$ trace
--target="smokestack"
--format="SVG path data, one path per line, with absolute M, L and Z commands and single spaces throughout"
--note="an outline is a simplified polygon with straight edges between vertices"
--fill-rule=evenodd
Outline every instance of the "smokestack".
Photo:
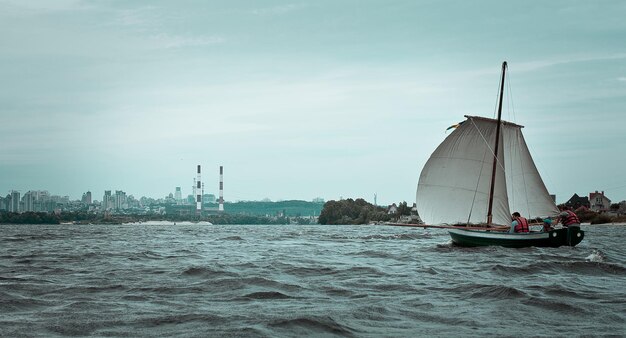
M 197 171 L 196 192 L 196 213 L 200 215 L 202 207 L 201 192 L 201 166 L 197 164 Z
M 224 204 L 223 195 L 223 166 L 220 166 L 220 173 L 219 192 L 219 211 L 224 211 L 224 207 L 223 202 Z

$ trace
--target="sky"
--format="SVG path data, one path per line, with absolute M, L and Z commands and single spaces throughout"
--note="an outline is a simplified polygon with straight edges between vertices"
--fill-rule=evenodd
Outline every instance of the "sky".
M 446 128 L 470 115 L 494 116 L 501 64 L 508 61 L 508 81 L 503 118 L 525 126 L 523 133 L 548 190 L 562 203 L 575 194 L 603 191 L 614 203 L 626 199 L 626 19 L 626 1 L 372 1 L 368 0 L 288 1 L 156 1 L 0 0 L 0 192 L 40 190 L 77 199 L 88 190 L 100 201 L 105 190 L 123 190 L 134 196 L 164 197 L 180 186 L 184 195 L 190 194 L 197 164 L 202 165 L 206 193 L 218 194 L 219 166 L 224 166 L 225 201 L 362 198 L 382 205 L 403 201 L 414 202 L 420 170 L 439 143 L 446 137 Z

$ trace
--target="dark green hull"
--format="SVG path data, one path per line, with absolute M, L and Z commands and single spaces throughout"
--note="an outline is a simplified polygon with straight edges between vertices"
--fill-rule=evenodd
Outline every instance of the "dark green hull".
M 547 232 L 517 233 L 505 233 L 493 231 L 485 231 L 461 229 L 454 229 L 449 231 L 452 240 L 455 245 L 470 247 L 481 246 L 499 246 L 516 248 L 536 246 L 537 247 L 546 247 L 575 246 L 583 240 L 584 236 L 584 232 L 578 227 L 557 229 Z

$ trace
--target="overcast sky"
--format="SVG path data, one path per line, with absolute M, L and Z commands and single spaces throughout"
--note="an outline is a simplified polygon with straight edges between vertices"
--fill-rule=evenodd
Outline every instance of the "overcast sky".
M 148 1 L 0 0 L 0 192 L 38 190 L 78 198 L 89 189 L 101 201 L 104 190 L 123 190 L 134 196 L 163 197 L 181 185 L 184 195 L 190 194 L 197 163 L 204 167 L 205 193 L 217 193 L 220 164 L 225 168 L 225 200 L 364 198 L 372 203 L 375 192 L 381 205 L 405 200 L 413 203 L 421 167 L 446 135 L 445 129 L 469 114 L 493 117 L 502 60 L 508 60 L 512 101 L 504 108 L 504 117 L 525 126 L 524 135 L 547 188 L 562 203 L 572 195 L 604 190 L 613 203 L 626 199 L 626 1 L 299 1 Z

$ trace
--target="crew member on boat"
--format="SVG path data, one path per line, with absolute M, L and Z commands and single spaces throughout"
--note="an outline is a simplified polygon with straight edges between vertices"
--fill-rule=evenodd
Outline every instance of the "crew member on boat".
M 521 216 L 522 215 L 518 212 L 514 212 L 512 215 L 511 233 L 528 233 L 529 231 L 529 224 L 527 219 Z
M 543 219 L 543 230 L 541 231 L 548 232 L 552 230 L 553 230 L 552 225 L 552 219 L 548 217 L 548 218 Z
M 580 227 L 580 221 L 578 217 L 569 207 L 565 206 L 561 206 L 560 208 L 561 212 L 558 217 L 556 221 L 556 224 L 560 222 L 563 226 L 564 227 L 570 227 L 574 226 L 576 227 Z
M 573 238 L 574 234 L 580 232 L 580 221 L 578 217 L 568 206 L 562 206 L 558 209 L 562 210 L 557 219 L 557 223 L 560 222 L 563 227 L 567 228 L 567 242 L 570 246 L 574 239 Z

